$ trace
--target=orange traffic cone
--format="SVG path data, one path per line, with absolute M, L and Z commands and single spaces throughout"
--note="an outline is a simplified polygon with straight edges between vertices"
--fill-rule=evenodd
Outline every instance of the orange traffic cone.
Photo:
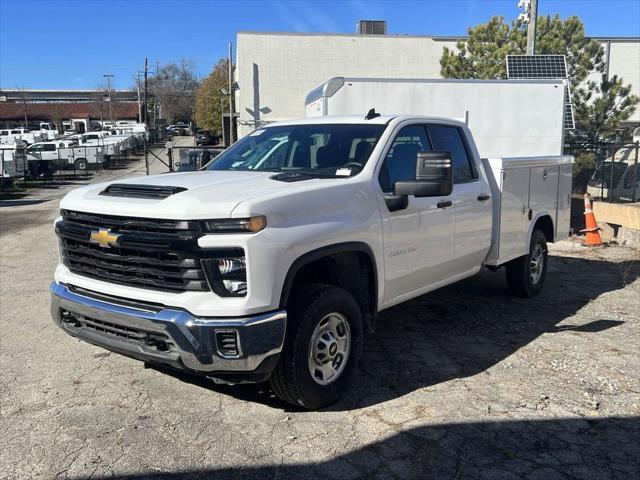
M 584 203 L 585 209 L 584 213 L 585 217 L 585 224 L 586 228 L 580 231 L 586 233 L 585 246 L 598 246 L 603 244 L 599 232 L 600 228 L 598 226 L 593 212 L 589 194 L 585 192 L 584 199 Z

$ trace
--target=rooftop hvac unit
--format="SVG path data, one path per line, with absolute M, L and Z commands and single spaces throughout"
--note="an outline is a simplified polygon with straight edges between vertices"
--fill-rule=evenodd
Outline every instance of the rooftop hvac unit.
M 360 34 L 364 34 L 385 35 L 387 32 L 387 21 L 371 20 L 360 20 L 357 25 L 357 32 Z

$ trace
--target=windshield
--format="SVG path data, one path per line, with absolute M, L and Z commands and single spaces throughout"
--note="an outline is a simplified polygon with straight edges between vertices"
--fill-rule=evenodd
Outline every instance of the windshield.
M 219 155 L 207 170 L 269 171 L 276 172 L 295 172 L 326 177 L 348 177 L 356 174 L 362 169 L 386 126 L 379 124 L 307 124 L 264 128 L 253 132 Z
M 628 166 L 625 162 L 607 162 L 605 163 L 599 163 L 596 168 L 589 182 L 589 186 L 602 186 L 606 187 L 611 186 L 616 187 L 620 181 Z

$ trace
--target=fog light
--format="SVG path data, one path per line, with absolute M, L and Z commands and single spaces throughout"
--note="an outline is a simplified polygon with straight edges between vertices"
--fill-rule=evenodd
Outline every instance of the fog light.
M 222 252 L 215 258 L 203 260 L 206 275 L 213 291 L 218 295 L 223 297 L 238 296 L 246 296 L 247 290 L 246 262 L 243 249 L 232 249 Z

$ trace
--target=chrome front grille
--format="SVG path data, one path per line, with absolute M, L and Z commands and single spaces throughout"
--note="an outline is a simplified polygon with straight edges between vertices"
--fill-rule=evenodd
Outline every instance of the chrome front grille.
M 197 254 L 197 239 L 200 234 L 198 223 L 191 221 L 183 221 L 144 219 L 63 211 L 63 221 L 56 225 L 56 230 L 60 238 L 63 262 L 73 273 L 103 281 L 142 288 L 148 288 L 174 292 L 191 291 L 209 291 L 210 287 L 206 279 L 200 259 Z M 119 244 L 115 246 L 104 246 L 90 241 L 91 233 L 101 228 L 109 228 L 111 232 L 119 235 Z

